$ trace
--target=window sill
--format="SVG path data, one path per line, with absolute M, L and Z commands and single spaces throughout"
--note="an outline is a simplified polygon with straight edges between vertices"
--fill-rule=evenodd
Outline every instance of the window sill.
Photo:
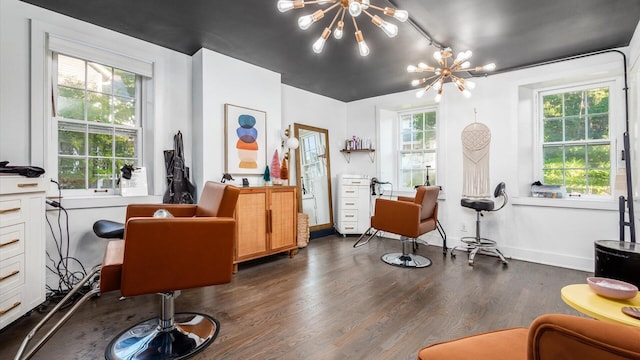
M 129 196 L 125 197 L 118 195 L 111 195 L 109 196 L 102 196 L 98 197 L 94 196 L 88 197 L 63 197 L 61 203 L 64 208 L 68 210 L 75 209 L 101 208 L 112 207 L 125 207 L 130 204 L 137 203 L 162 203 L 162 196 L 158 195 L 138 196 Z M 56 197 L 52 199 L 59 201 Z M 48 207 L 49 210 L 54 208 Z
M 584 209 L 597 210 L 618 211 L 618 201 L 611 199 L 602 200 L 572 199 L 552 199 L 544 198 L 522 197 L 512 197 L 508 201 L 514 205 L 529 206 L 548 207 L 567 208 Z

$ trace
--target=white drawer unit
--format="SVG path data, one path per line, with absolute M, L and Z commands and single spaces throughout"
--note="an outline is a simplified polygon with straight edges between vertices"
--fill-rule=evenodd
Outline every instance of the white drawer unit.
M 343 235 L 352 234 L 362 234 L 369 228 L 370 222 L 370 180 L 368 176 L 344 174 L 338 177 L 338 198 L 337 221 L 336 228 L 339 233 Z
M 45 301 L 45 278 L 46 274 L 45 263 L 45 192 L 49 181 L 43 178 L 26 178 L 21 176 L 7 175 L 0 175 L 0 329 L 6 326 Z

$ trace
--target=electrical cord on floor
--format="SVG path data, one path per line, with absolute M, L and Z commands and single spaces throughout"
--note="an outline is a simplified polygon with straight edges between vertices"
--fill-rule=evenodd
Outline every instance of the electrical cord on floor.
M 51 232 L 55 245 L 57 258 L 55 260 L 47 250 L 46 254 L 48 261 L 46 268 L 58 277 L 58 285 L 56 289 L 46 285 L 46 301 L 36 310 L 40 312 L 46 312 L 47 307 L 57 303 L 86 276 L 87 272 L 80 260 L 75 257 L 69 256 L 70 239 L 69 224 L 69 216 L 67 210 L 57 201 L 46 199 L 48 205 L 57 209 L 57 233 L 51 223 L 48 216 L 44 216 Z M 91 289 L 92 284 L 88 284 L 85 289 L 80 290 L 75 297 L 62 307 L 62 309 L 69 307 L 86 292 Z M 61 189 L 59 183 L 54 180 L 50 180 L 58 186 L 59 199 L 61 199 Z M 65 221 L 65 231 L 63 231 L 62 222 L 62 213 L 64 213 Z M 79 266 L 80 270 L 72 270 L 69 264 Z

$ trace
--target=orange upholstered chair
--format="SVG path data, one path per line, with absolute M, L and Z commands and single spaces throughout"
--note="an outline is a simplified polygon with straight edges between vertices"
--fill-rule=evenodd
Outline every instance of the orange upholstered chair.
M 189 204 L 137 204 L 127 206 L 124 240 L 113 240 L 108 243 L 102 264 L 96 267 L 68 296 L 72 295 L 99 273 L 99 285 L 81 299 L 53 328 L 54 333 L 78 306 L 95 294 L 118 290 L 126 297 L 156 293 L 161 296 L 161 307 L 160 316 L 140 323 L 122 332 L 110 342 L 105 352 L 106 359 L 164 359 L 185 358 L 203 349 L 213 342 L 219 331 L 219 322 L 208 315 L 197 313 L 174 313 L 174 300 L 182 290 L 231 282 L 235 233 L 234 211 L 240 190 L 230 185 L 207 182 L 197 205 Z M 170 212 L 173 217 L 154 217 L 154 212 L 162 208 Z M 49 333 L 25 357 L 30 357 L 53 334 Z M 56 306 L 31 333 L 35 333 L 57 310 Z M 23 353 L 32 334 L 21 345 L 17 358 Z
M 399 253 L 390 253 L 382 256 L 382 260 L 388 264 L 406 267 L 425 267 L 430 265 L 431 261 L 426 257 L 414 254 L 417 247 L 416 239 L 420 236 L 438 228 L 438 204 L 437 200 L 440 188 L 436 186 L 418 186 L 415 197 L 398 197 L 398 201 L 380 198 L 376 199 L 374 216 L 371 217 L 371 226 L 357 241 L 353 246 L 358 247 L 365 244 L 380 231 L 390 232 L 401 236 L 403 251 Z M 413 254 L 406 250 L 406 242 L 411 242 L 413 246 Z M 372 229 L 376 230 L 365 241 L 361 242 Z M 442 249 L 446 254 L 446 239 Z
M 617 360 L 640 359 L 640 328 L 568 315 L 548 314 L 536 318 L 529 328 L 517 328 L 495 331 L 471 336 L 451 341 L 434 344 L 421 349 L 418 354 L 418 360 L 592 360 Z

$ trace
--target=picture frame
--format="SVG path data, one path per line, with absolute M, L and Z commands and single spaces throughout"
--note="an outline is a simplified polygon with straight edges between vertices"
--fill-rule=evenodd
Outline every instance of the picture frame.
M 267 154 L 266 129 L 267 113 L 263 111 L 241 106 L 230 104 L 224 104 L 224 128 L 225 142 L 224 146 L 225 152 L 225 172 L 232 174 L 245 175 L 259 175 L 263 174 L 267 163 Z

